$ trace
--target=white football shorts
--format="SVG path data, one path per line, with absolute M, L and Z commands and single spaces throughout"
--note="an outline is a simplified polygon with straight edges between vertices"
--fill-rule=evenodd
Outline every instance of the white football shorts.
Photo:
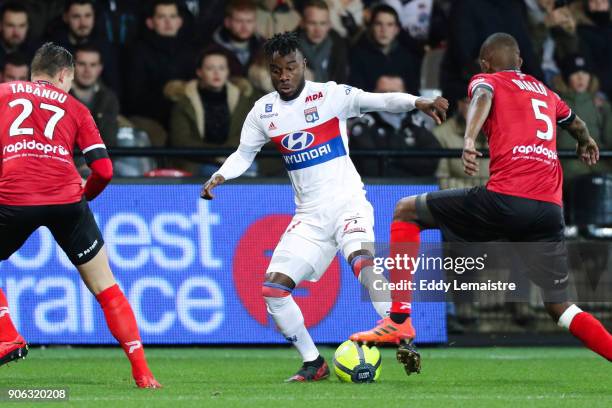
M 363 248 L 364 244 L 370 244 L 374 242 L 374 213 L 372 205 L 362 196 L 357 196 L 350 199 L 344 199 L 337 202 L 332 201 L 328 205 L 302 212 L 298 210 L 277 245 L 266 273 L 278 272 L 290 276 L 297 286 L 302 280 L 318 281 L 330 265 L 338 250 L 342 251 L 345 259 L 352 253 Z

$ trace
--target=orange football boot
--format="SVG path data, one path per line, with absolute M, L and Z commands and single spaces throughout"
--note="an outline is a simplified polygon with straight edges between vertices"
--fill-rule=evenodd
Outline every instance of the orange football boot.
M 403 342 L 410 342 L 415 338 L 416 334 L 411 322 L 411 318 L 407 318 L 403 323 L 399 324 L 392 321 L 390 317 L 386 317 L 377 322 L 377 326 L 370 330 L 356 333 L 350 336 L 350 340 L 361 343 L 372 344 L 396 344 L 398 345 Z

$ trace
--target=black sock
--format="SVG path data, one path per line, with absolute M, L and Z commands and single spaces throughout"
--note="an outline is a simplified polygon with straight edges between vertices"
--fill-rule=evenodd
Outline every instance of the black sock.
M 404 323 L 406 320 L 406 319 L 410 317 L 410 314 L 408 313 L 403 313 L 391 312 L 390 315 L 391 320 L 395 323 L 400 324 Z
M 321 366 L 324 362 L 324 360 L 320 354 L 316 359 L 311 361 L 305 362 L 303 364 L 305 367 L 310 366 L 317 367 Z

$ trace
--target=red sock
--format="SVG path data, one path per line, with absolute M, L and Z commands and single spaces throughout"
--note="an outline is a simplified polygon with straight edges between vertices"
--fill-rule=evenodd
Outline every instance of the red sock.
M 596 318 L 587 312 L 581 312 L 575 315 L 570 324 L 569 329 L 574 336 L 581 340 L 584 345 L 593 351 L 610 361 L 612 361 L 612 336 Z
M 106 319 L 107 324 L 114 338 L 120 343 L 132 366 L 132 373 L 135 378 L 145 375 L 152 375 L 147 364 L 136 321 L 133 311 L 127 299 L 117 284 L 99 293 L 96 297 L 102 308 Z
M 418 255 L 420 236 L 420 228 L 416 223 L 397 221 L 393 221 L 391 225 L 390 244 L 390 257 L 395 259 L 398 255 L 403 258 L 406 255 L 415 259 Z M 392 300 L 391 311 L 391 317 L 395 322 L 394 315 L 409 315 L 411 312 L 411 303 L 412 298 L 411 291 L 392 291 L 391 296 Z M 390 276 L 390 281 L 396 283 L 402 280 L 412 281 L 412 271 L 406 269 L 398 271 L 391 271 Z M 400 317 L 399 320 L 405 320 L 405 317 Z
M 19 334 L 16 329 L 10 317 L 7 299 L 6 298 L 4 292 L 0 288 L 0 341 L 5 342 L 9 341 L 13 341 Z

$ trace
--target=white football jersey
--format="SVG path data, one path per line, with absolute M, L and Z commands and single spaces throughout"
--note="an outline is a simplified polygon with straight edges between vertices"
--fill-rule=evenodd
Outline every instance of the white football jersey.
M 241 144 L 257 150 L 271 139 L 281 154 L 293 186 L 296 204 L 303 209 L 317 206 L 344 196 L 365 195 L 362 181 L 349 156 L 346 119 L 361 115 L 357 97 L 363 90 L 333 82 L 321 83 L 306 81 L 305 87 L 298 97 L 290 101 L 283 101 L 276 91 L 268 94 L 257 101 L 245 120 L 241 135 Z

